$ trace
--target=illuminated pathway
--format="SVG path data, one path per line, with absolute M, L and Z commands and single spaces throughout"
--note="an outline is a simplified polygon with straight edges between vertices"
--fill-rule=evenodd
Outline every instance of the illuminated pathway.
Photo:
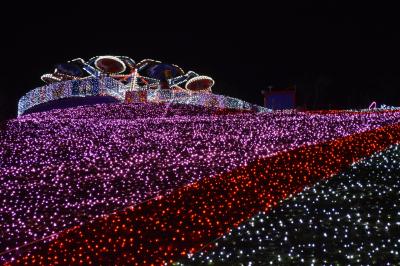
M 321 181 L 316 185 L 307 189 L 296 196 L 286 201 L 270 212 L 258 214 L 209 246 L 207 251 L 199 252 L 183 263 L 185 265 L 194 265 L 214 263 L 218 265 L 249 264 L 259 265 L 264 264 L 289 264 L 298 265 L 303 263 L 309 265 L 314 264 L 368 264 L 383 265 L 389 262 L 395 264 L 400 262 L 400 160 L 400 146 L 396 145 L 385 151 L 377 154 L 354 165 L 348 170 L 326 181 Z

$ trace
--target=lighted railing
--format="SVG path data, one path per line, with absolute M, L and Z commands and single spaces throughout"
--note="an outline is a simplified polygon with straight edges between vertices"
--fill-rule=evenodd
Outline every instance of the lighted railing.
M 65 98 L 74 97 L 96 96 L 101 95 L 114 97 L 120 100 L 123 100 L 125 94 L 126 86 L 114 79 L 109 77 L 101 77 L 99 78 L 92 77 L 80 80 L 72 80 L 55 83 L 33 89 L 20 98 L 18 105 L 18 116 L 22 115 L 26 111 L 34 106 L 54 100 Z
M 250 110 L 258 112 L 267 112 L 272 110 L 256 105 L 255 105 L 239 99 L 227 96 L 209 93 L 197 93 L 189 96 L 183 97 L 176 97 L 170 100 L 170 102 L 174 103 L 195 105 L 222 108 L 236 109 L 245 110 Z
M 208 92 L 190 92 L 186 90 L 178 91 L 162 89 L 154 85 L 132 88 L 130 84 L 125 85 L 115 79 L 108 77 L 101 77 L 99 78 L 91 77 L 80 80 L 72 80 L 55 83 L 41 87 L 35 88 L 20 98 L 18 105 L 18 117 L 33 107 L 48 102 L 64 98 L 92 96 L 111 96 L 121 101 L 125 100 L 125 93 L 132 89 L 137 92 L 141 91 L 145 91 L 144 101 L 151 102 L 166 102 L 224 108 L 251 110 L 259 112 L 271 111 L 261 106 L 251 104 L 236 98 L 219 95 Z

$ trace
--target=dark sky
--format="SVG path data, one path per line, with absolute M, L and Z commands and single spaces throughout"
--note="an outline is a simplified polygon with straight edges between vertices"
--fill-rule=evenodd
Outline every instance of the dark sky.
M 343 5 L 336 1 L 301 1 L 295 5 L 284 2 L 278 6 L 257 6 L 242 1 L 230 8 L 206 6 L 197 10 L 189 5 L 189 10 L 170 12 L 161 8 L 150 15 L 143 9 L 130 13 L 126 10 L 105 9 L 98 12 L 87 13 L 77 9 L 69 13 L 46 13 L 42 15 L 29 15 L 14 13 L 12 19 L 6 19 L 2 24 L 5 45 L 3 70 L 0 77 L 4 80 L 0 102 L 0 120 L 15 116 L 18 99 L 29 90 L 43 84 L 40 79 L 41 74 L 53 71 L 55 64 L 79 57 L 86 59 L 96 55 L 127 55 L 138 61 L 147 57 L 179 65 L 186 70 L 191 70 L 213 77 L 216 82 L 214 92 L 241 98 L 253 103 L 262 104 L 261 90 L 270 85 L 281 87 L 297 84 L 297 104 L 313 108 L 339 108 L 366 107 L 372 101 L 400 106 L 400 70 L 399 61 L 400 37 L 395 6 L 359 5 Z

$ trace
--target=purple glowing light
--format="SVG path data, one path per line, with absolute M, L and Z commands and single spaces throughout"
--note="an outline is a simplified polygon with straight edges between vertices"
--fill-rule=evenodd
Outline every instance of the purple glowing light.
M 399 121 L 400 112 L 392 112 L 313 114 L 280 112 L 257 114 L 252 113 L 222 114 L 213 109 L 186 105 L 140 104 L 111 104 L 83 107 L 26 115 L 8 122 L 6 131 L 0 132 L 0 227 L 3 236 L 0 245 L 0 253 L 45 237 L 103 214 L 142 202 L 194 181 L 236 168 L 256 159 L 301 146 L 314 144 L 368 130 Z

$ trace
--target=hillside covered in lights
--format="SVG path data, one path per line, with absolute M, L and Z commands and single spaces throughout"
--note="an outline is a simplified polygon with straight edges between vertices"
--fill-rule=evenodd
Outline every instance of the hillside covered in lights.
M 18 117 L 6 122 L 0 130 L 0 265 L 189 265 L 370 264 L 399 263 L 400 227 L 399 184 L 400 108 L 386 106 L 365 110 L 356 110 L 301 112 L 293 110 L 275 111 L 231 97 L 216 94 L 211 90 L 215 83 L 211 77 L 184 70 L 179 66 L 150 59 L 137 61 L 125 56 L 96 56 L 87 60 L 78 58 L 57 65 L 52 72 L 42 75 L 43 86 L 29 90 L 18 102 Z
M 0 260 L 7 264 L 122 264 L 127 263 L 136 265 L 171 263 L 186 264 L 263 261 L 277 263 L 281 260 L 297 262 L 317 260 L 348 262 L 366 261 L 378 253 L 363 239 L 373 232 L 383 232 L 381 237 L 375 235 L 373 245 L 384 250 L 388 261 L 398 257 L 400 209 L 395 195 L 400 178 L 397 168 L 398 149 L 394 146 L 400 139 L 400 112 L 395 110 L 359 111 L 337 111 L 306 113 L 289 111 L 259 112 L 170 103 L 110 103 L 27 114 L 10 121 L 0 133 Z M 369 206 L 349 206 L 350 200 L 342 203 L 342 196 L 354 201 L 368 198 Z M 390 148 L 388 151 L 360 163 L 358 161 Z M 326 256 L 339 250 L 344 253 L 339 256 Z M 370 221 L 371 214 L 381 222 Z M 304 234 L 316 236 L 304 240 Z M 324 234 L 330 237 L 332 242 L 325 241 Z M 356 170 L 368 167 L 368 172 Z

